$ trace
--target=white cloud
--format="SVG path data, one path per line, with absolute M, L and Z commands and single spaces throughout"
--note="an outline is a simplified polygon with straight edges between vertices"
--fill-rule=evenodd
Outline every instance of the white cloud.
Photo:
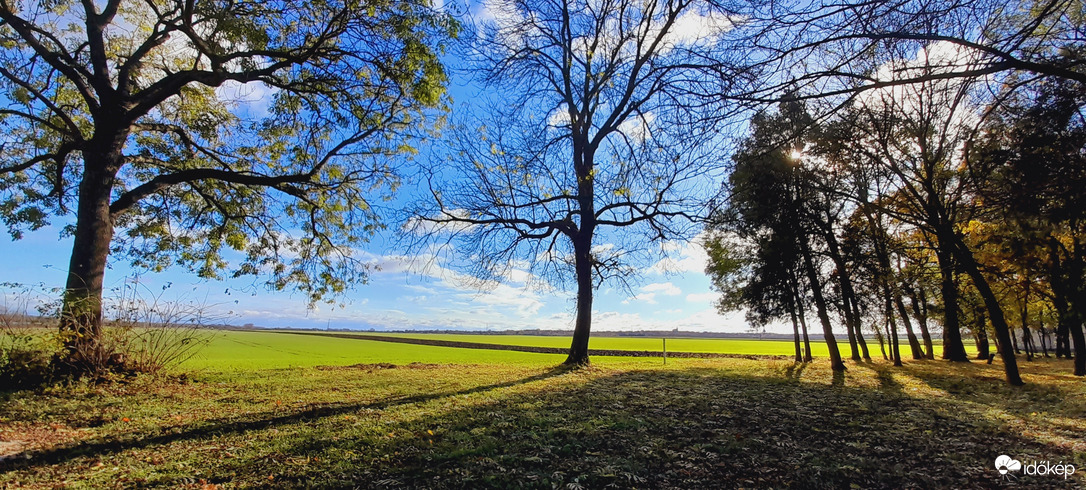
M 608 311 L 593 311 L 593 329 L 603 331 L 628 331 L 632 330 L 669 331 L 677 329 L 684 331 L 735 332 L 749 332 L 749 326 L 740 314 L 719 315 L 715 309 L 709 308 L 692 313 L 684 317 L 673 316 L 665 319 L 645 318 L 639 313 L 627 313 Z
M 658 303 L 655 299 L 657 293 L 643 293 L 631 297 L 627 299 L 622 301 L 622 304 L 630 304 L 636 302 L 642 302 L 647 304 L 654 305 Z
M 640 288 L 641 293 L 622 301 L 622 304 L 631 304 L 637 302 L 641 302 L 652 305 L 658 304 L 657 300 L 657 296 L 677 296 L 682 293 L 681 289 L 670 282 L 658 283 L 649 284 Z
M 688 294 L 685 299 L 689 302 L 704 302 L 711 303 L 716 301 L 720 296 L 720 294 L 716 292 L 708 292 L 704 293 Z
M 686 12 L 678 17 L 670 29 L 664 36 L 660 53 L 662 54 L 669 50 L 682 45 L 710 44 L 715 42 L 726 32 L 732 29 L 735 25 L 734 19 L 719 13 L 711 13 L 706 15 L 696 12 Z M 657 26 L 654 31 L 658 34 L 663 26 Z
M 259 81 L 244 83 L 228 80 L 215 89 L 216 96 L 222 101 L 227 103 L 255 118 L 262 118 L 268 116 L 270 108 L 274 100 L 275 94 L 279 92 L 279 88 L 271 87 Z
M 635 117 L 626 120 L 619 124 L 618 131 L 635 141 L 642 142 L 651 135 L 653 123 L 656 117 L 654 113 L 647 112 L 640 115 L 640 117 Z
M 457 221 L 439 222 L 434 220 L 451 220 L 466 219 L 470 216 L 467 210 L 460 209 L 454 209 L 450 210 L 446 210 L 436 216 L 427 219 L 416 216 L 410 217 L 403 226 L 404 231 L 417 235 L 442 234 L 455 234 L 470 231 L 475 225 L 469 223 Z
M 491 306 L 511 308 L 513 312 L 522 317 L 534 317 L 544 305 L 538 294 L 519 288 L 515 288 L 505 284 L 501 284 L 490 290 L 479 294 L 471 299 L 476 302 Z
M 559 128 L 569 127 L 571 120 L 567 106 L 563 104 L 549 114 L 547 121 L 548 127 Z
M 690 273 L 703 274 L 708 262 L 708 256 L 704 249 L 698 244 L 702 235 L 700 234 L 689 242 L 672 241 L 661 244 L 661 250 L 669 255 L 648 268 L 647 272 L 659 274 Z
M 653 293 L 658 293 L 663 295 L 672 296 L 680 295 L 682 293 L 681 289 L 677 287 L 671 282 L 666 282 L 662 283 L 655 283 L 644 286 L 640 289 L 643 291 Z

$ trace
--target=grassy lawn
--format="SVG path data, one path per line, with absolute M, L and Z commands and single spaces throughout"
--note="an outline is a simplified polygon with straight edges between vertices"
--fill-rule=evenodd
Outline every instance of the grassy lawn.
M 4 394 L 0 402 L 0 445 L 9 456 L 0 461 L 0 487 L 95 488 L 146 486 L 202 488 L 296 487 L 427 488 L 630 488 L 808 487 L 813 488 L 994 487 L 1004 485 L 992 462 L 1005 453 L 1027 464 L 1034 460 L 1071 463 L 1079 469 L 1072 478 L 1016 475 L 1011 486 L 1064 488 L 1086 484 L 1086 380 L 1069 375 L 1066 361 L 1022 362 L 1026 388 L 1006 387 L 999 364 L 952 365 L 941 361 L 913 362 L 896 369 L 885 363 L 851 364 L 844 376 L 834 376 L 822 360 L 804 366 L 776 360 L 720 359 L 676 359 L 663 366 L 659 359 L 595 358 L 592 368 L 570 371 L 554 368 L 561 356 L 422 346 L 252 332 L 220 332 L 199 359 L 190 361 L 183 379 L 143 378 L 123 384 L 53 388 Z

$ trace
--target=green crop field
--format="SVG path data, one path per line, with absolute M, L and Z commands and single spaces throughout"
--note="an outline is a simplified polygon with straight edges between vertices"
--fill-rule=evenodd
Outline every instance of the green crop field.
M 789 356 L 794 354 L 794 344 L 789 340 L 723 339 L 701 338 L 668 338 L 666 344 L 669 352 L 717 353 L 748 355 L 784 355 Z M 498 334 L 434 334 L 362 332 L 367 335 L 446 341 L 539 347 L 568 348 L 572 338 L 563 336 L 506 335 Z M 662 338 L 642 337 L 617 337 L 595 336 L 590 338 L 589 349 L 609 350 L 661 351 L 663 346 Z M 828 347 L 820 337 L 811 337 L 811 348 L 813 357 L 828 357 Z M 881 357 L 878 344 L 875 340 L 868 340 L 868 347 L 872 357 Z M 849 344 L 843 336 L 837 340 L 839 348 L 846 357 L 850 355 Z M 909 355 L 907 341 L 902 338 L 901 345 L 904 357 Z M 942 354 L 942 346 L 937 342 L 934 346 L 936 357 Z M 331 334 L 351 334 L 348 332 L 327 332 Z M 972 344 L 967 344 L 967 348 L 971 348 Z
M 565 359 L 561 355 L 414 345 L 275 332 L 254 331 L 208 331 L 209 343 L 181 367 L 187 369 L 239 370 L 330 365 L 336 366 L 358 364 L 383 363 L 404 364 L 414 362 L 442 364 L 482 364 L 553 365 Z

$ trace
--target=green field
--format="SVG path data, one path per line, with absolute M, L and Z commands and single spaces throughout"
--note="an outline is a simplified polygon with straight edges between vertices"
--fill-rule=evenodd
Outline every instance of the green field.
M 209 331 L 209 344 L 183 365 L 182 369 L 240 370 L 299 367 L 326 365 L 338 366 L 355 364 L 388 363 L 404 364 L 414 362 L 442 364 L 481 364 L 554 365 L 565 359 L 561 355 L 524 353 L 505 351 L 426 346 L 294 334 L 279 332 L 245 331 Z
M 668 352 L 718 353 L 746 355 L 779 355 L 790 356 L 794 354 L 794 346 L 791 340 L 724 339 L 700 338 L 668 338 L 666 342 Z M 500 334 L 433 334 L 366 332 L 358 332 L 367 335 L 477 343 L 483 343 L 538 347 L 569 348 L 571 337 L 561 336 L 504 335 Z M 619 337 L 595 336 L 590 338 L 589 349 L 609 350 L 661 351 L 663 346 L 662 338 L 642 337 Z M 813 337 L 810 342 L 813 357 L 828 357 L 828 347 L 820 337 Z M 838 344 L 843 356 L 850 356 L 849 344 L 846 337 L 838 338 Z M 868 339 L 868 348 L 872 357 L 881 357 L 878 342 Z M 903 353 L 903 357 L 909 356 L 907 341 L 901 338 Z M 936 356 L 942 355 L 942 343 L 936 343 L 934 347 Z M 353 332 L 326 332 L 330 334 L 350 334 Z M 968 349 L 972 349 L 972 344 L 967 344 Z
M 261 331 L 213 331 L 206 349 L 168 376 L 142 376 L 103 385 L 77 383 L 0 394 L 0 487 L 5 488 L 571 488 L 708 488 L 733 487 L 868 488 L 993 488 L 1004 482 L 991 463 L 1001 453 L 1023 460 L 1064 461 L 1080 468 L 1070 480 L 1018 474 L 1014 484 L 1032 488 L 1064 488 L 1086 484 L 1086 381 L 1069 374 L 1069 361 L 1048 359 L 1022 363 L 1025 388 L 1005 385 L 1000 364 L 920 361 L 896 368 L 881 360 L 848 364 L 847 373 L 833 373 L 824 359 L 802 365 L 779 359 L 674 359 L 664 365 L 659 358 L 594 357 L 592 367 L 573 370 L 556 367 L 564 356 L 492 350 L 438 347 Z

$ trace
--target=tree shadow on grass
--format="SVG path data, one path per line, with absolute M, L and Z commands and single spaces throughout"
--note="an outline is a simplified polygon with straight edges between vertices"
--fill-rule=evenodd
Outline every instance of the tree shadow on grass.
M 250 418 L 238 418 L 211 420 L 176 432 L 152 435 L 140 434 L 90 442 L 83 442 L 53 448 L 0 461 L 0 471 L 9 471 L 15 469 L 61 463 L 81 456 L 100 456 L 153 446 L 166 445 L 180 441 L 208 439 L 300 423 L 367 410 L 384 410 L 403 405 L 424 403 L 449 397 L 479 393 L 510 387 L 542 380 L 568 372 L 571 368 L 564 366 L 557 366 L 542 373 L 524 378 L 454 391 L 418 394 L 365 403 L 325 404 L 294 411 L 279 411 L 272 413 L 262 413 Z
M 704 367 L 678 371 L 632 371 L 536 391 L 527 388 L 468 408 L 435 409 L 431 418 L 388 426 L 388 437 L 352 436 L 348 429 L 332 440 L 298 437 L 275 452 L 305 458 L 306 465 L 285 466 L 274 457 L 235 463 L 226 462 L 214 470 L 240 485 L 287 487 L 501 488 L 724 488 L 747 487 L 852 488 L 991 488 L 1005 485 L 992 463 L 999 454 L 1032 454 L 1065 457 L 1067 452 L 1019 434 L 995 433 L 945 404 L 912 398 L 899 392 L 890 377 L 885 390 L 805 384 L 774 377 L 740 376 Z M 1067 488 L 1068 483 L 1057 477 L 1018 477 L 1014 486 Z M 166 478 L 154 483 L 170 485 L 179 481 Z
M 886 379 L 893 383 L 892 372 L 915 378 L 929 387 L 958 400 L 974 402 L 987 407 L 993 407 L 1015 416 L 1029 416 L 1041 408 L 1059 407 L 1061 415 L 1074 418 L 1086 418 L 1086 401 L 1082 397 L 1086 390 L 1086 379 L 1076 379 L 1072 376 L 1047 373 L 1037 374 L 1024 370 L 1023 374 L 1031 374 L 1052 380 L 1063 378 L 1063 383 L 1038 383 L 1028 378 L 1025 386 L 1016 387 L 1008 385 L 1005 380 L 1002 366 L 992 366 L 981 363 L 955 364 L 950 369 L 945 362 L 935 361 L 909 363 L 903 368 L 893 368 L 887 365 L 874 365 L 870 366 L 880 381 Z

